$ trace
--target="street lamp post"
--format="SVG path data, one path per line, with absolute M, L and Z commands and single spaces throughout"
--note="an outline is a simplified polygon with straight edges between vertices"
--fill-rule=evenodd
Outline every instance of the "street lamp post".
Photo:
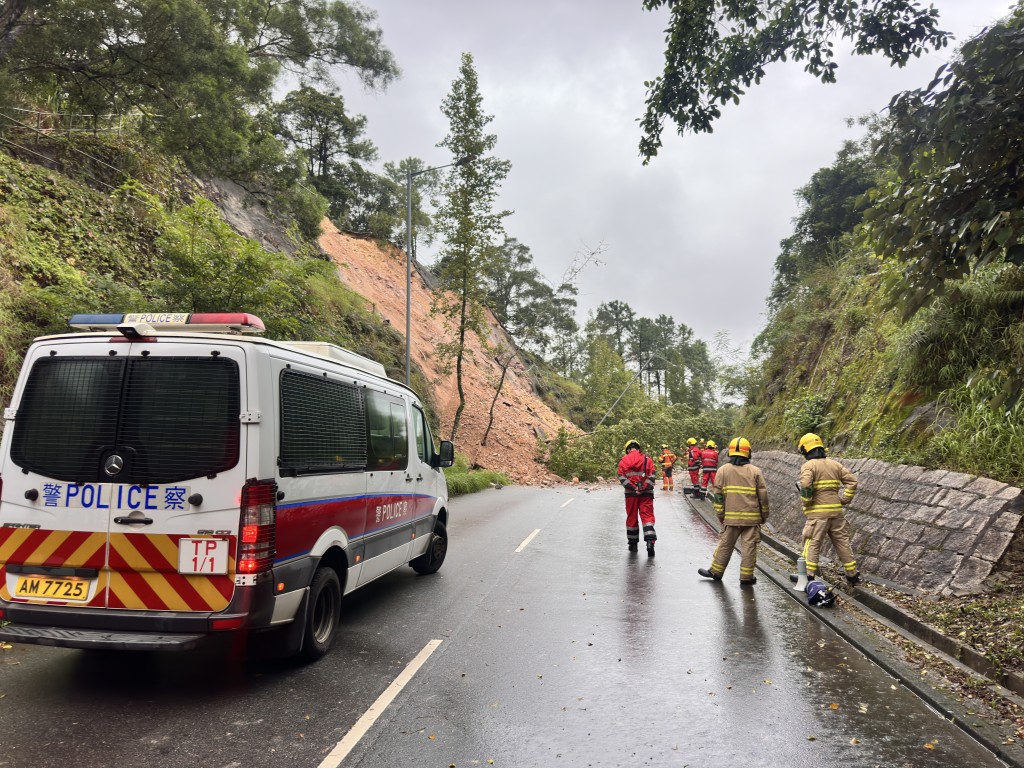
M 450 167 L 461 167 L 476 159 L 476 155 L 468 155 L 452 163 L 417 171 L 407 170 L 407 210 L 406 233 L 406 252 L 407 256 L 406 273 L 406 318 L 405 349 L 405 385 L 410 387 L 411 367 L 411 288 L 412 266 L 412 178 L 430 172 Z

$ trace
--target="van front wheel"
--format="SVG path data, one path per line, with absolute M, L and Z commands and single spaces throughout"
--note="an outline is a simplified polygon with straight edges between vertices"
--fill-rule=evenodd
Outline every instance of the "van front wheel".
M 431 542 L 424 554 L 410 561 L 410 566 L 419 574 L 423 575 L 437 573 L 444 561 L 448 546 L 448 537 L 445 525 L 439 519 L 435 524 Z
M 338 576 L 334 569 L 326 566 L 317 569 L 309 589 L 308 607 L 302 650 L 302 656 L 309 661 L 314 661 L 323 657 L 329 650 L 337 633 L 340 623 L 341 588 Z

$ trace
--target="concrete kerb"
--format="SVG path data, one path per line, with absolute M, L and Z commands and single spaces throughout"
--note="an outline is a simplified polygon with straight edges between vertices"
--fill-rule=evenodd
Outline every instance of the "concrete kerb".
M 887 641 L 883 644 L 879 635 L 871 632 L 854 619 L 832 609 L 819 609 L 809 606 L 804 595 L 792 589 L 789 574 L 780 572 L 759 558 L 757 568 L 762 574 L 775 583 L 790 597 L 924 701 L 944 718 L 953 723 L 1009 765 L 1024 768 L 1024 745 L 1015 741 L 1007 745 L 1007 736 L 988 720 L 997 719 L 973 713 L 984 704 L 975 700 L 971 711 L 956 698 L 939 689 L 928 685 L 920 670 L 905 661 L 898 649 Z M 943 646 L 952 648 L 962 655 L 962 645 L 938 633 L 902 611 L 899 607 L 861 590 L 846 591 L 833 586 L 833 591 L 848 603 L 879 623 L 975 678 L 983 678 L 996 688 L 1003 687 L 962 658 L 943 650 Z M 722 529 L 708 503 L 699 504 L 695 499 L 683 498 L 688 507 L 700 516 L 709 527 L 717 532 Z M 762 529 L 762 543 L 794 562 L 799 553 Z M 1016 699 L 1015 694 L 1005 688 L 998 694 Z M 969 651 L 990 669 L 991 665 L 976 653 Z M 923 628 L 919 634 L 913 630 Z

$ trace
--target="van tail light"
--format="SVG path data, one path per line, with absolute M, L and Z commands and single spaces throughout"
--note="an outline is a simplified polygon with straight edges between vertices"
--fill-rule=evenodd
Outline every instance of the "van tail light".
M 237 569 L 238 574 L 259 574 L 269 571 L 273 564 L 276 554 L 276 503 L 277 487 L 275 481 L 256 481 L 252 480 L 245 483 L 242 489 L 240 509 L 240 542 Z

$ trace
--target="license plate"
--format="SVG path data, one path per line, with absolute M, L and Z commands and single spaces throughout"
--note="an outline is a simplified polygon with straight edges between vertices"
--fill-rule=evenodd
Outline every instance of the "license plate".
M 89 582 L 85 580 L 66 578 L 55 578 L 40 576 L 19 576 L 17 582 L 13 596 L 17 598 L 68 601 L 84 601 L 88 598 Z
M 224 539 L 206 538 L 181 538 L 179 542 L 179 554 L 178 573 L 185 574 L 223 575 L 228 573 L 229 541 Z

